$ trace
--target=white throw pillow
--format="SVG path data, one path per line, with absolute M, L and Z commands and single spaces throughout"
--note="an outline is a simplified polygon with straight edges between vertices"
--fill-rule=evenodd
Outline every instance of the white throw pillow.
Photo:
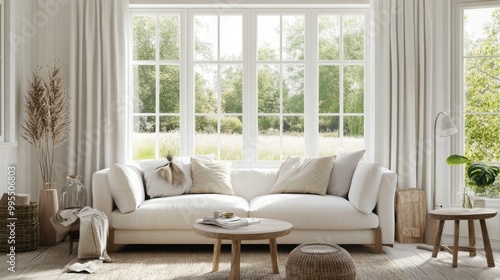
M 139 161 L 144 173 L 144 178 L 146 185 L 146 191 L 149 197 L 153 198 L 158 197 L 163 197 L 180 195 L 189 192 L 192 186 L 191 163 L 191 157 L 173 157 L 173 163 L 179 166 L 183 171 L 185 180 L 183 184 L 179 185 L 174 185 L 170 184 L 164 179 L 159 176 L 156 169 L 168 163 L 166 158 L 151 160 Z M 213 155 L 202 155 L 194 157 L 210 160 L 213 159 Z
M 360 162 L 357 166 L 354 172 L 351 185 L 348 196 L 350 203 L 361 212 L 367 214 L 371 213 L 376 206 L 382 175 L 381 165 L 377 163 L 364 162 Z
M 354 171 L 358 163 L 363 156 L 365 152 L 365 150 L 349 153 L 339 153 L 333 162 L 333 166 L 329 181 L 327 190 L 327 194 L 335 195 L 342 197 L 347 197 L 353 176 Z
M 125 213 L 132 212 L 144 202 L 145 195 L 142 180 L 138 174 L 131 168 L 125 165 L 115 164 L 108 172 L 107 177 L 110 190 L 112 197 L 120 212 Z
M 325 195 L 331 172 L 334 159 L 333 155 L 332 157 L 309 158 L 303 157 L 290 157 L 284 162 L 282 164 L 279 171 L 277 180 L 270 192 L 273 193 L 307 193 L 312 194 Z
M 192 180 L 193 184 L 190 193 L 198 194 L 203 193 L 210 193 L 221 194 L 234 195 L 231 183 L 231 162 L 218 162 L 195 158 L 191 158 L 192 168 Z

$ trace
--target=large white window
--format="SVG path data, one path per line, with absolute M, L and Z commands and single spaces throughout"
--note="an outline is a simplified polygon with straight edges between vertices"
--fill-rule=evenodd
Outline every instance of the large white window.
M 458 6 L 456 18 L 459 25 L 457 39 L 456 63 L 457 67 L 456 78 L 457 97 L 456 102 L 460 114 L 461 140 L 458 144 L 458 150 L 470 159 L 495 165 L 499 164 L 500 158 L 500 142 L 497 138 L 500 134 L 500 37 L 498 32 L 500 28 L 500 1 L 489 1 L 486 6 L 482 3 L 474 2 L 463 4 Z M 496 181 L 495 186 L 489 188 L 488 194 L 490 198 L 500 198 L 500 182 Z M 458 185 L 463 185 L 465 180 L 465 173 L 461 170 L 455 175 Z
M 350 151 L 364 149 L 366 123 L 367 77 L 369 47 L 364 35 L 369 21 L 367 9 L 287 9 L 218 9 L 148 10 L 131 9 L 131 41 L 132 125 L 130 131 L 132 159 L 159 158 L 169 152 L 174 155 L 214 154 L 216 159 L 233 161 L 236 166 L 273 166 L 290 156 L 323 156 L 335 154 L 340 147 Z

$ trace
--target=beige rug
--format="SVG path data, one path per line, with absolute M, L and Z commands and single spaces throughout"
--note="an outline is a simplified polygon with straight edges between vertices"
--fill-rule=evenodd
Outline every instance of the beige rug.
M 100 266 L 95 274 L 87 275 L 86 280 L 102 279 L 229 279 L 230 271 L 230 245 L 223 245 L 219 272 L 212 272 L 212 246 L 204 245 L 129 245 L 114 253 L 110 254 L 114 261 L 113 263 L 105 263 Z M 279 255 L 280 275 L 271 274 L 271 265 L 268 247 L 264 245 L 242 245 L 241 256 L 241 279 L 286 279 L 286 273 L 285 266 L 288 254 L 296 246 L 282 245 L 278 246 Z M 345 246 L 353 258 L 357 269 L 357 279 L 406 279 L 404 275 L 389 259 L 385 254 L 373 254 L 369 249 L 362 246 Z

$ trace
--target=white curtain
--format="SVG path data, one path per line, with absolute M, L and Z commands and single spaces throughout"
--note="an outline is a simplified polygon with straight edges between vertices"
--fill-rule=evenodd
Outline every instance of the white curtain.
M 87 188 L 87 204 L 92 206 L 91 195 L 92 174 L 115 163 L 125 162 L 126 146 L 126 104 L 127 82 L 128 8 L 129 0 L 76 0 L 71 2 L 71 9 L 70 68 L 69 89 L 71 101 L 71 130 L 68 141 L 68 174 L 78 174 L 83 176 L 83 183 Z
M 398 176 L 398 188 L 418 188 L 431 192 L 433 160 L 432 154 L 433 136 L 433 122 L 437 112 L 442 111 L 449 94 L 449 70 L 446 66 L 449 58 L 449 42 L 446 36 L 449 27 L 446 21 L 448 1 L 420 0 L 372 0 L 372 41 L 374 62 L 372 72 L 373 89 L 375 95 L 373 107 L 375 120 L 374 141 L 373 140 L 374 160 L 397 172 Z

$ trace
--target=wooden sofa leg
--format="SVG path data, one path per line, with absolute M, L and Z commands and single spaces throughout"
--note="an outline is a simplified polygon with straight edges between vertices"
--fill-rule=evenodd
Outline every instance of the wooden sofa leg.
M 111 228 L 110 226 L 109 230 L 107 246 L 107 252 L 109 253 L 113 253 L 114 251 L 114 228 Z
M 374 229 L 374 238 L 375 242 L 374 246 L 375 252 L 379 254 L 383 254 L 384 253 L 383 248 L 381 232 L 381 228 L 380 227 L 376 227 L 378 228 Z

